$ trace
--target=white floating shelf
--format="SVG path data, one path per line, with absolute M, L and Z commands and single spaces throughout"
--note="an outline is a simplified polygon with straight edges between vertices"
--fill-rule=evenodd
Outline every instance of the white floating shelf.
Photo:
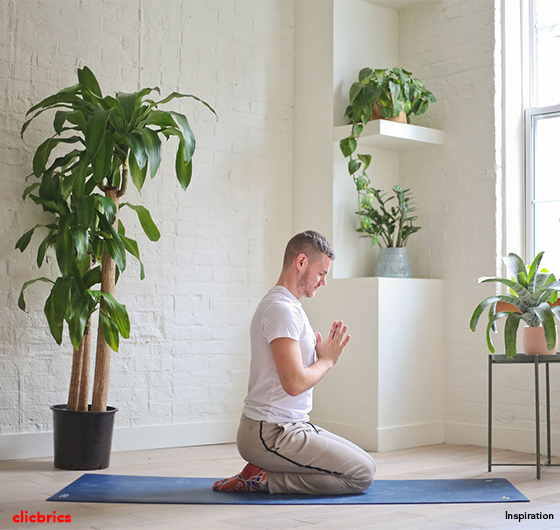
M 444 135 L 443 131 L 409 124 L 405 124 L 387 120 L 374 120 L 367 123 L 360 136 L 359 143 L 361 145 L 384 149 L 397 150 L 397 151 L 417 148 L 424 144 L 439 145 L 443 144 Z M 352 127 L 350 124 L 343 126 L 338 126 L 334 128 L 334 142 L 339 142 L 350 135 Z

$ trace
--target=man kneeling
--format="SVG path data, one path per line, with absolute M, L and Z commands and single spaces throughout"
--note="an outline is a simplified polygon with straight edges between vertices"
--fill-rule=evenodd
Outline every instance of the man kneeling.
M 286 247 L 282 272 L 277 283 L 259 303 L 251 324 L 251 357 L 249 387 L 237 436 L 237 444 L 240 455 L 249 463 L 239 474 L 216 482 L 212 488 L 216 491 L 228 492 L 232 491 L 313 494 L 358 494 L 372 485 L 376 468 L 372 457 L 354 444 L 309 422 L 309 413 L 312 408 L 312 389 L 336 363 L 350 339 L 343 321 L 334 321 L 326 340 L 314 333 L 300 302 L 301 297 L 313 297 L 318 288 L 326 284 L 326 277 L 334 258 L 333 250 L 327 240 L 317 232 L 307 231 L 294 236 Z

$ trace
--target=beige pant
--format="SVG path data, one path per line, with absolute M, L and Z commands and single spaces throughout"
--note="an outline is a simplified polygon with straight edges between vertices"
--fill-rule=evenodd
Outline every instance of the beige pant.
M 371 456 L 354 444 L 332 433 L 306 422 L 284 423 L 278 424 L 253 420 L 242 415 L 237 437 L 237 444 L 240 455 L 247 461 L 266 470 L 268 474 L 269 493 L 334 494 L 360 494 L 372 484 L 376 469 L 375 462 Z

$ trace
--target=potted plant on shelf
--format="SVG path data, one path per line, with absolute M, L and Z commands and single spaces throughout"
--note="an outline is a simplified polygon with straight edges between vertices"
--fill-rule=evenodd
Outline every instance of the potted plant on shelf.
M 359 214 L 360 226 L 357 231 L 366 234 L 362 237 L 370 237 L 372 246 L 378 244 L 381 248 L 375 271 L 375 276 L 411 278 L 412 272 L 406 246 L 409 237 L 422 228 L 413 224 L 418 218 L 412 213 L 417 210 L 411 202 L 412 196 L 410 190 L 397 185 L 393 186 L 394 195 L 387 197 L 388 194 L 374 188 L 369 187 L 369 178 L 361 176 L 354 179 L 358 189 L 359 203 L 359 210 L 355 213 Z
M 48 282 L 52 287 L 45 303 L 44 310 L 52 336 L 58 344 L 62 343 L 65 324 L 74 350 L 68 404 L 52 406 L 54 417 L 55 466 L 64 469 L 97 469 L 108 468 L 115 408 L 107 406 L 111 350 L 118 351 L 120 337 L 129 338 L 130 326 L 126 307 L 114 298 L 115 285 L 126 266 L 126 253 L 130 254 L 140 261 L 140 276 L 145 278 L 137 242 L 126 236 L 125 226 L 119 215 L 121 207 L 127 207 L 135 212 L 146 235 L 153 241 L 159 240 L 160 233 L 145 206 L 121 202 L 130 180 L 141 191 L 148 173 L 152 179 L 160 168 L 162 138 L 178 137 L 178 145 L 175 161 L 176 176 L 182 188 L 186 190 L 191 180 L 195 138 L 186 117 L 178 112 L 160 110 L 160 106 L 176 98 L 194 98 L 216 114 L 208 104 L 195 96 L 175 92 L 158 101 L 150 97 L 158 88 L 146 88 L 134 93 L 117 93 L 115 97 L 103 96 L 97 80 L 89 68 L 78 69 L 78 83 L 46 98 L 28 111 L 29 118 L 22 127 L 22 135 L 33 120 L 45 111 L 56 110 L 53 123 L 54 133 L 38 146 L 33 158 L 33 173 L 28 177 L 36 180 L 24 190 L 23 199 L 30 198 L 50 216 L 50 220 L 27 231 L 15 245 L 23 253 L 37 229 L 46 229 L 47 233 L 38 247 L 37 264 L 40 268 L 47 259 L 48 250 L 53 247 L 59 274 L 55 279 L 40 277 L 24 283 L 19 300 L 19 308 L 26 310 L 24 290 L 37 281 Z M 99 315 L 92 402 L 88 407 L 90 372 L 91 322 L 96 311 Z
M 507 360 L 512 360 L 517 354 L 517 334 L 520 321 L 527 323 L 523 330 L 523 342 L 525 354 L 546 354 L 555 353 L 557 346 L 557 335 L 555 317 L 560 319 L 560 308 L 557 304 L 560 281 L 556 281 L 555 275 L 544 270 L 538 271 L 544 252 L 537 255 L 528 269 L 523 261 L 518 255 L 511 253 L 503 259 L 513 276 L 512 279 L 492 277 L 480 277 L 477 283 L 499 282 L 509 287 L 510 293 L 491 296 L 480 303 L 473 312 L 470 322 L 470 329 L 474 332 L 484 310 L 488 307 L 488 323 L 486 329 L 486 338 L 489 351 L 495 353 L 491 332 L 497 332 L 496 323 L 500 318 L 505 318 L 504 339 Z
M 344 116 L 348 117 L 352 126 L 350 135 L 340 141 L 340 148 L 345 158 L 349 158 L 348 166 L 349 174 L 353 175 L 361 170 L 363 177 L 367 178 L 366 170 L 371 160 L 371 155 L 355 154 L 360 136 L 366 124 L 371 120 L 380 118 L 398 120 L 409 124 L 411 114 L 419 115 L 424 114 L 428 108 L 429 103 L 436 102 L 435 96 L 425 88 L 423 83 L 418 78 L 412 78 L 412 73 L 396 66 L 393 70 L 364 68 L 359 73 L 359 80 L 351 86 L 349 94 L 349 103 Z
M 429 104 L 437 101 L 433 93 L 426 89 L 422 81 L 412 77 L 412 73 L 404 69 L 396 67 L 392 69 L 378 69 L 364 68 L 359 73 L 359 80 L 351 86 L 349 96 L 350 102 L 345 114 L 353 123 L 366 123 L 371 119 L 390 119 L 404 123 L 410 123 L 411 114 L 419 115 L 424 114 L 428 108 Z

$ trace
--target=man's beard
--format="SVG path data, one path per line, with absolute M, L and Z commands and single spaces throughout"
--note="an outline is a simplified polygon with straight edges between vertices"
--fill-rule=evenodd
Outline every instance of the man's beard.
M 309 285 L 309 270 L 306 270 L 299 279 L 298 284 L 298 288 L 300 293 L 304 296 L 310 298 L 314 296 L 316 290 L 316 286 Z

